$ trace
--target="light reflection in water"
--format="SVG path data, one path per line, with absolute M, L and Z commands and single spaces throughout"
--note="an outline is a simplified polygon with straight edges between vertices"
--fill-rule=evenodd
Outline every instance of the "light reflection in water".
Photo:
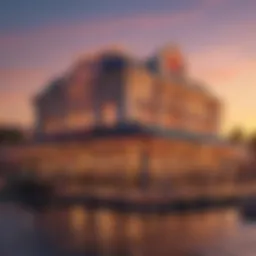
M 82 246 L 85 241 L 85 235 L 84 237 L 88 215 L 86 211 L 84 211 L 83 207 L 75 207 L 70 210 L 70 216 L 69 218 L 70 222 L 69 226 L 71 230 L 72 234 L 72 243 L 77 246 Z
M 57 230 L 54 234 L 59 238 L 61 238 L 62 244 L 74 250 L 86 252 L 93 252 L 97 255 L 115 256 L 116 255 L 146 256 L 165 255 L 185 256 L 200 255 L 209 255 L 205 253 L 217 250 L 219 255 L 221 255 L 221 247 L 225 241 L 230 241 L 231 237 L 243 241 L 238 237 L 243 235 L 244 226 L 239 221 L 239 216 L 235 210 L 221 210 L 209 212 L 164 215 L 131 213 L 118 213 L 108 210 L 87 210 L 82 207 L 75 207 L 68 210 L 61 210 L 49 213 L 52 218 L 47 219 L 49 228 Z M 239 249 L 241 254 L 243 249 Z M 256 244 L 256 236 L 254 241 Z
M 99 243 L 98 245 L 100 253 L 106 255 L 111 255 L 111 248 L 113 247 L 112 242 L 112 241 L 114 234 L 114 228 L 115 230 L 114 223 L 114 217 L 109 210 L 103 210 L 95 213 L 96 215 L 96 220 L 99 237 Z
M 132 215 L 128 216 L 127 223 L 127 228 L 126 232 L 128 243 L 128 247 L 131 255 L 138 256 L 142 255 L 142 253 L 139 246 L 142 241 L 142 227 L 141 216 L 137 214 L 130 214 Z

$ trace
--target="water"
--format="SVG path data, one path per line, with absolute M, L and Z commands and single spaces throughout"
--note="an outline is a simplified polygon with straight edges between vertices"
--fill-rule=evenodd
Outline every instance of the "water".
M 132 214 L 118 213 L 107 210 L 87 210 L 81 207 L 74 207 L 67 209 L 50 209 L 43 213 L 32 214 L 17 206 L 1 206 L 1 213 L 0 224 L 1 236 L 0 250 L 3 246 L 3 240 L 8 237 L 9 245 L 4 248 L 16 248 L 17 254 L 5 254 L 7 249 L 1 251 L 0 255 L 22 255 L 21 251 L 28 250 L 29 245 L 33 244 L 33 251 L 30 247 L 30 252 L 23 255 L 99 255 L 123 256 L 127 255 L 136 256 L 151 256 L 162 255 L 185 256 L 256 256 L 256 224 L 246 223 L 241 220 L 236 209 L 228 209 L 197 213 L 159 215 L 155 214 Z M 15 243 L 24 245 L 19 247 Z M 23 238 L 22 242 L 18 240 Z

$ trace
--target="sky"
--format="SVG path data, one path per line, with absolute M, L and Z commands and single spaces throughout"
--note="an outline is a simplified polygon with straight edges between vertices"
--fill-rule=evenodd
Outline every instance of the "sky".
M 229 131 L 232 127 L 241 126 L 248 132 L 256 130 L 256 32 L 256 0 L 182 0 L 177 1 L 163 0 L 132 0 L 128 1 L 116 0 L 2 0 L 0 11 L 0 123 L 10 123 L 29 127 L 33 125 L 34 116 L 32 98 L 39 91 L 53 78 L 69 68 L 76 59 L 90 52 L 109 45 L 122 45 L 132 54 L 140 58 L 148 56 L 160 47 L 167 43 L 174 43 L 179 45 L 186 58 L 188 72 L 190 76 L 200 81 L 211 91 L 223 100 L 224 108 L 222 131 Z

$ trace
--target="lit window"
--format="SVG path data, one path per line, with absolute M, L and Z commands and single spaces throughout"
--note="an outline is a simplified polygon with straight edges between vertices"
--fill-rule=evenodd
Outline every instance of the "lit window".
M 153 106 L 156 104 L 150 104 L 150 102 L 146 100 L 139 100 L 138 103 L 138 111 L 139 115 L 138 118 L 144 123 L 150 124 L 151 123 L 154 121 L 154 115 L 156 106 Z
M 116 123 L 117 119 L 117 108 L 115 103 L 107 103 L 103 106 L 102 111 L 102 117 L 103 123 L 109 126 L 110 124 L 110 126 Z
M 88 128 L 89 128 L 92 126 L 93 122 L 93 115 L 90 111 L 86 111 L 82 113 L 77 113 L 69 114 L 66 118 L 66 125 L 68 129 Z
M 44 125 L 44 129 L 46 133 L 53 133 L 61 131 L 63 127 L 61 121 L 59 119 L 55 119 L 54 118 L 46 120 Z

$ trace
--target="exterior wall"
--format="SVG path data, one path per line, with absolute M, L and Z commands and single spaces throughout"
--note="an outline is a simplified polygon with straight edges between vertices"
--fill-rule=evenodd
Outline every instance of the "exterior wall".
M 77 64 L 69 75 L 66 77 L 53 82 L 38 98 L 35 104 L 37 115 L 37 133 L 54 133 L 63 132 L 67 130 L 75 130 L 84 127 L 91 127 L 94 123 L 94 116 L 92 103 L 94 99 L 93 89 L 93 85 L 95 81 L 96 69 L 94 71 L 94 63 L 88 60 Z
M 174 139 L 164 139 L 149 137 L 134 136 L 130 137 L 97 139 L 82 143 L 50 144 L 17 148 L 11 148 L 1 152 L 0 157 L 7 159 L 9 154 L 11 160 L 19 163 L 27 169 L 36 170 L 43 176 L 62 174 L 81 175 L 88 175 L 96 178 L 107 177 L 120 177 L 129 180 L 134 180 L 139 177 L 144 169 L 143 164 L 145 153 L 147 164 L 146 170 L 150 178 L 154 180 L 172 175 L 182 175 L 187 174 L 192 171 L 197 171 L 210 173 L 231 168 L 230 163 L 233 163 L 236 156 L 233 149 L 219 145 L 181 141 Z
M 184 127 L 184 120 L 185 92 L 184 87 L 169 81 L 160 80 L 159 85 L 161 89 L 161 93 L 159 103 L 159 109 L 158 124 L 166 128 L 183 129 Z
M 171 48 L 166 48 L 156 59 L 160 64 L 160 69 L 155 72 L 151 72 L 144 66 L 134 62 L 122 55 L 109 55 L 104 53 L 94 59 L 84 60 L 78 63 L 67 77 L 54 81 L 50 86 L 36 101 L 37 133 L 55 133 L 85 129 L 90 129 L 95 126 L 111 126 L 121 122 L 137 122 L 143 125 L 154 125 L 168 129 L 186 130 L 197 133 L 217 134 L 219 130 L 221 103 L 204 89 L 186 83 L 183 60 L 179 52 Z M 236 157 L 233 149 L 222 145 L 212 145 L 202 142 L 195 142 L 182 140 L 140 136 L 118 138 L 108 138 L 94 139 L 84 142 L 75 141 L 71 143 L 33 145 L 0 149 L 0 159 L 18 162 L 26 169 L 38 170 L 41 175 L 46 176 L 68 174 L 93 176 L 97 178 L 106 177 L 121 177 L 131 180 L 137 179 L 145 170 L 153 180 L 171 175 L 183 175 L 195 170 L 204 172 L 213 173 L 221 170 L 225 172 L 228 168 L 233 168 L 231 164 Z M 111 56 L 118 57 L 122 67 L 106 71 L 103 66 L 104 58 Z
M 155 123 L 157 98 L 157 88 L 154 80 L 150 74 L 149 74 L 145 68 L 141 67 L 139 68 L 132 68 L 128 70 L 126 78 L 124 96 L 125 94 L 125 109 L 126 117 L 127 121 L 135 121 L 140 123 L 149 125 Z
M 182 57 L 179 51 L 174 47 L 167 47 L 158 56 L 160 69 L 158 73 L 154 73 L 147 68 L 146 65 L 140 65 L 135 63 L 123 54 L 117 53 L 107 52 L 93 59 L 84 60 L 78 63 L 66 78 L 54 81 L 47 91 L 37 102 L 38 128 L 38 132 L 55 133 L 83 129 L 89 129 L 95 126 L 102 125 L 113 125 L 120 122 L 131 122 L 135 121 L 141 124 L 148 125 L 155 125 L 169 129 L 181 129 L 201 133 L 210 133 L 214 134 L 218 133 L 219 126 L 220 104 L 218 100 L 213 98 L 208 92 L 196 85 L 187 84 L 187 80 L 184 70 L 184 65 Z M 175 79 L 176 72 L 180 79 Z M 113 64 L 114 59 L 114 68 L 109 67 Z
M 176 140 L 170 140 L 156 139 L 151 142 L 150 168 L 152 176 L 156 178 L 171 174 L 178 175 L 183 175 L 188 174 L 191 172 L 208 172 L 215 172 L 221 170 L 223 167 L 223 163 L 230 163 L 235 158 L 228 156 L 228 152 L 231 151 L 231 156 L 233 151 L 227 148 L 222 149 L 221 155 L 218 151 L 221 149 L 221 146 L 204 144 L 200 143 L 180 141 Z
M 208 118 L 211 119 L 212 117 L 209 112 L 207 107 L 208 101 L 208 96 L 203 92 L 197 89 L 192 88 L 186 92 L 186 97 L 185 101 L 187 102 L 186 106 L 187 120 L 185 120 L 186 124 L 186 129 L 190 130 L 191 131 L 202 133 L 209 133 L 209 128 L 208 130 L 207 124 Z
M 92 103 L 94 99 L 93 87 L 94 85 L 95 77 L 97 74 L 93 68 L 95 68 L 95 64 L 88 61 L 89 62 L 79 63 L 74 69 L 68 80 L 67 85 L 63 88 L 66 101 L 66 106 L 65 111 L 64 122 L 63 126 L 65 130 L 74 130 L 82 128 L 87 129 L 93 126 L 95 122 L 95 118 Z
M 220 105 L 218 101 L 210 96 L 206 91 L 187 85 L 175 83 L 174 81 L 154 77 L 144 70 L 132 69 L 128 74 L 126 81 L 126 89 L 125 93 L 126 99 L 126 106 L 127 120 L 134 120 L 146 125 L 155 125 L 169 129 L 184 129 L 192 132 L 218 134 L 219 125 Z
M 104 72 L 100 73 L 94 85 L 94 111 L 96 119 L 96 125 L 101 125 L 105 126 L 114 125 L 119 122 L 123 121 L 124 117 L 123 102 L 123 89 L 125 72 L 121 70 L 117 72 L 109 72 L 111 73 Z
M 91 60 L 85 60 L 75 65 L 68 76 L 61 80 L 54 81 L 40 97 L 36 100 L 37 128 L 37 132 L 42 133 L 55 133 L 83 129 L 89 129 L 95 126 L 102 125 L 108 125 L 124 121 L 124 109 L 123 90 L 125 81 L 126 69 L 125 67 L 112 71 L 104 70 L 104 60 L 112 57 L 111 53 L 107 55 L 98 56 Z M 119 60 L 126 62 L 126 59 L 121 56 Z

